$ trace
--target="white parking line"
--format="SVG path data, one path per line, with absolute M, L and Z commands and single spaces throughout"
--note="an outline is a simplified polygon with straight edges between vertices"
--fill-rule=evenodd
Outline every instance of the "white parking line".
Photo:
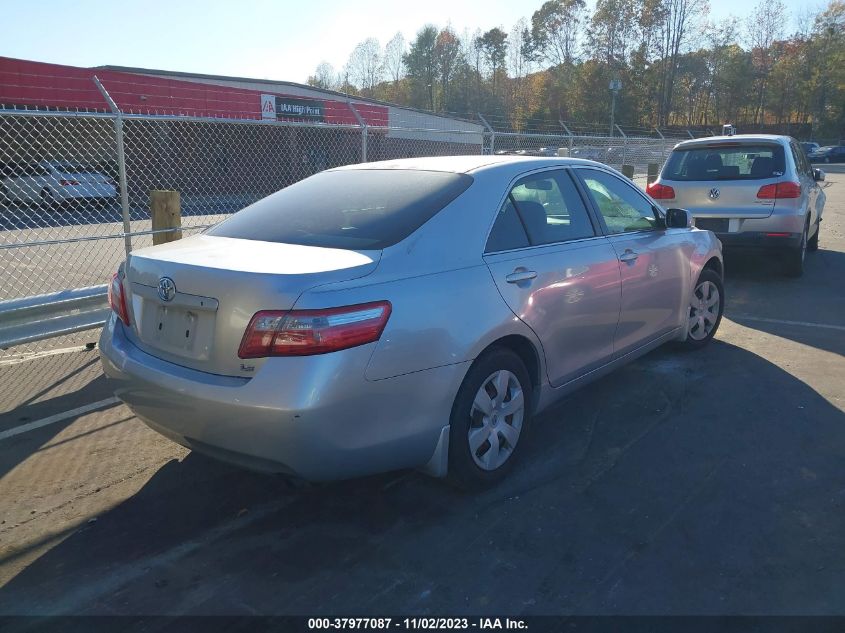
M 0 432 L 0 441 L 26 432 L 56 423 L 69 418 L 80 416 L 95 410 L 118 403 L 119 401 L 116 397 L 112 397 L 64 412 L 57 414 Z
M 734 315 L 729 314 L 725 315 L 732 320 L 744 320 L 771 323 L 778 324 L 803 326 L 807 327 L 829 329 L 845 331 L 845 326 L 801 321 L 782 320 L 750 316 L 751 315 L 735 314 Z
M 10 356 L 8 358 L 0 360 L 0 367 L 19 364 L 28 362 L 42 358 L 56 355 L 76 352 L 91 351 L 87 346 L 75 346 L 73 347 L 63 348 L 37 352 L 26 353 Z

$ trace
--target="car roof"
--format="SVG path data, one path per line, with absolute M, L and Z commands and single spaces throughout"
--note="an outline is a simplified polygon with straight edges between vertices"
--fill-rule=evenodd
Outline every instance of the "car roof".
M 522 168 L 526 170 L 556 166 L 587 165 L 608 168 L 603 164 L 588 160 L 562 157 L 540 157 L 513 155 L 468 155 L 464 156 L 444 156 L 409 158 L 365 163 L 343 166 L 335 168 L 331 171 L 351 170 L 382 169 L 436 171 L 467 174 L 483 170 L 495 169 L 509 166 Z
M 757 143 L 761 142 L 768 143 L 788 144 L 792 140 L 791 137 L 782 135 L 756 134 L 743 134 L 741 135 L 716 136 L 687 140 L 677 144 L 674 149 L 685 149 L 697 146 L 705 146 L 716 143 Z

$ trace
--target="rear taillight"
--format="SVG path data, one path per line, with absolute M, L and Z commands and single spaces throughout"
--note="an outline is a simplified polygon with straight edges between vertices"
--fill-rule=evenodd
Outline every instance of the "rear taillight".
M 787 199 L 800 197 L 801 193 L 801 185 L 796 182 L 784 182 L 765 185 L 760 188 L 757 194 L 757 198 L 762 199 Z
M 75 180 L 63 179 L 59 181 L 59 182 L 61 186 L 75 186 L 79 185 L 79 182 Z
M 371 303 L 319 310 L 261 311 L 253 316 L 241 342 L 238 354 L 241 359 L 275 356 L 302 356 L 328 353 L 378 341 L 391 313 L 391 303 L 384 301 Z
M 658 200 L 663 199 L 675 199 L 675 190 L 670 186 L 664 185 L 656 182 L 652 182 L 646 186 L 646 193 L 654 199 Z
M 123 288 L 122 280 L 119 272 L 114 274 L 108 288 L 108 299 L 110 307 L 125 325 L 129 326 L 129 318 Z

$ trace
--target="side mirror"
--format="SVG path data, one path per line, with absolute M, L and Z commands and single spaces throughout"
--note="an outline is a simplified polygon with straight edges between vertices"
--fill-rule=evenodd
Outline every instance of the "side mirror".
M 813 168 L 813 177 L 814 181 L 819 182 L 825 182 L 825 172 L 822 170 L 817 168 Z
M 691 213 L 684 209 L 675 208 L 671 208 L 666 211 L 666 224 L 667 228 L 689 228 L 693 225 Z

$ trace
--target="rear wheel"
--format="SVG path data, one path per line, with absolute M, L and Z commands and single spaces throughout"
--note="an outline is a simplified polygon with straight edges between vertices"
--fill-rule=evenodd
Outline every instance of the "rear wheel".
M 809 220 L 802 233 L 800 243 L 798 247 L 787 251 L 786 266 L 786 271 L 789 276 L 796 277 L 801 277 L 804 272 L 804 266 L 808 244 Z
M 530 421 L 532 412 L 533 392 L 528 372 L 519 356 L 507 349 L 497 348 L 485 353 L 476 360 L 464 380 L 455 399 L 450 419 L 449 480 L 463 489 L 477 489 L 492 485 L 504 478 L 511 469 Z
M 45 188 L 40 193 L 40 200 L 42 208 L 47 209 L 51 209 L 55 207 L 56 203 L 52 193 L 49 189 Z
M 818 250 L 819 246 L 819 237 L 821 225 L 818 222 L 816 226 L 816 231 L 812 238 L 809 239 L 807 243 L 807 250 L 814 252 Z
M 724 288 L 722 279 L 716 272 L 710 269 L 704 269 L 700 275 L 692 295 L 687 313 L 688 325 L 687 338 L 681 345 L 687 349 L 698 349 L 707 345 L 714 337 L 720 324 L 724 309 Z

